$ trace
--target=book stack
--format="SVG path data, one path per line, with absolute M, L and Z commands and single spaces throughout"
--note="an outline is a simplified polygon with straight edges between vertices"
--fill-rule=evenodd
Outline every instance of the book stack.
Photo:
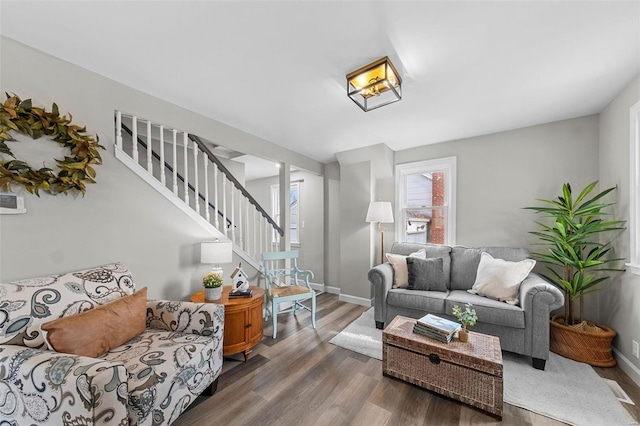
M 242 291 L 233 291 L 229 293 L 229 298 L 241 298 L 245 297 L 248 298 L 252 296 L 252 289 L 248 289 L 250 290 Z
M 427 315 L 417 320 L 416 324 L 414 326 L 413 332 L 444 343 L 449 343 L 452 339 L 455 332 L 461 328 L 461 324 L 453 321 L 430 314 Z

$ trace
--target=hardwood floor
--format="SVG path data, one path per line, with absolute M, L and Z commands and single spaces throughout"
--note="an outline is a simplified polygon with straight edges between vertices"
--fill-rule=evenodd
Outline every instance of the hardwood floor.
M 490 425 L 494 424 L 543 426 L 564 424 L 505 403 L 502 422 L 476 409 L 398 380 L 382 377 L 382 362 L 330 344 L 329 340 L 369 308 L 338 301 L 337 296 L 325 293 L 318 297 L 317 330 L 311 328 L 308 312 L 299 313 L 297 319 L 291 315 L 279 316 L 278 339 L 271 339 L 271 325 L 265 324 L 265 337 L 254 349 L 246 363 L 241 354 L 226 358 L 216 394 L 211 397 L 201 397 L 173 424 L 178 426 L 191 425 L 364 425 Z M 628 407 L 636 420 L 640 419 L 640 390 L 618 367 L 610 369 L 595 369 L 600 375 L 616 379 L 637 405 Z

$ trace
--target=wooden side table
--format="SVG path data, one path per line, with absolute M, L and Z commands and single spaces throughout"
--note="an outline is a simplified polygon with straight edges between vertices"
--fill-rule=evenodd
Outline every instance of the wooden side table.
M 251 286 L 252 292 L 252 296 L 248 298 L 229 298 L 229 294 L 231 290 L 232 286 L 224 286 L 221 299 L 211 302 L 225 305 L 225 317 L 223 347 L 223 355 L 226 356 L 242 352 L 246 361 L 252 348 L 260 342 L 263 336 L 263 313 L 264 291 L 261 287 Z M 204 297 L 204 291 L 202 290 L 192 295 L 191 302 L 201 303 L 205 302 Z

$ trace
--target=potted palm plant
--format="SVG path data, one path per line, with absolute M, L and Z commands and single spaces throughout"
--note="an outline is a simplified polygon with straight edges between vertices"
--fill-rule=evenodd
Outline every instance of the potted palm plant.
M 549 224 L 536 222 L 542 230 L 530 232 L 540 239 L 540 244 L 547 247 L 546 251 L 534 254 L 537 260 L 546 264 L 546 274 L 540 274 L 564 293 L 565 299 L 564 315 L 557 315 L 552 318 L 550 330 L 550 350 L 568 358 L 602 367 L 616 365 L 611 350 L 611 343 L 616 333 L 610 327 L 583 320 L 584 295 L 597 290 L 596 286 L 609 278 L 608 273 L 622 270 L 614 266 L 623 259 L 610 256 L 611 242 L 603 242 L 603 234 L 624 229 L 624 221 L 605 219 L 609 215 L 604 211 L 614 204 L 602 202 L 602 198 L 617 188 L 610 188 L 591 196 L 599 181 L 595 181 L 586 186 L 574 200 L 569 183 L 563 185 L 561 194 L 557 200 L 538 199 L 544 206 L 526 208 L 541 214 L 553 223 Z
M 476 312 L 472 307 L 472 305 L 467 303 L 464 310 L 457 305 L 453 305 L 452 311 L 453 315 L 459 320 L 463 327 L 459 330 L 458 335 L 460 342 L 467 342 L 469 337 L 469 332 L 467 329 L 468 326 L 472 326 L 476 324 L 478 318 Z
M 205 300 L 217 300 L 221 298 L 222 287 L 223 283 L 223 277 L 219 273 L 211 272 L 206 274 L 203 278 L 203 285 L 205 293 Z

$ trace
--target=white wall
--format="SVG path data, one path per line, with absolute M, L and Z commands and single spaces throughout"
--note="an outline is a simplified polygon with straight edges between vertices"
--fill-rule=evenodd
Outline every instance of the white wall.
M 208 268 L 199 264 L 199 243 L 212 237 L 136 176 L 114 157 L 114 110 L 118 109 L 196 134 L 210 141 L 267 158 L 275 157 L 321 174 L 322 164 L 276 145 L 151 96 L 21 44 L 5 37 L 1 37 L 0 89 L 33 100 L 34 105 L 50 107 L 53 102 L 57 103 L 62 113 L 72 113 L 76 124 L 86 125 L 90 133 L 97 133 L 107 151 L 102 151 L 103 165 L 97 167 L 97 184 L 90 186 L 85 197 L 74 196 L 24 195 L 28 214 L 12 216 L 0 215 L 0 280 L 4 281 L 89 267 L 120 260 L 129 266 L 138 286 L 148 286 L 151 298 L 184 299 L 201 287 L 200 278 Z M 234 264 L 224 265 L 227 277 L 232 271 Z
M 617 203 L 614 214 L 617 219 L 629 220 L 630 178 L 629 172 L 630 142 L 630 125 L 629 121 L 630 107 L 640 100 L 640 76 L 638 76 L 600 113 L 600 181 L 601 188 L 617 186 L 616 199 L 610 200 Z M 640 277 L 629 272 L 616 275 L 603 291 L 599 292 L 600 312 L 600 321 L 616 330 L 618 335 L 614 341 L 615 348 L 635 367 L 635 378 L 640 384 L 640 360 L 632 356 L 632 340 L 640 341 Z M 615 256 L 629 258 L 629 247 L 630 237 L 628 229 L 619 235 L 615 242 Z

